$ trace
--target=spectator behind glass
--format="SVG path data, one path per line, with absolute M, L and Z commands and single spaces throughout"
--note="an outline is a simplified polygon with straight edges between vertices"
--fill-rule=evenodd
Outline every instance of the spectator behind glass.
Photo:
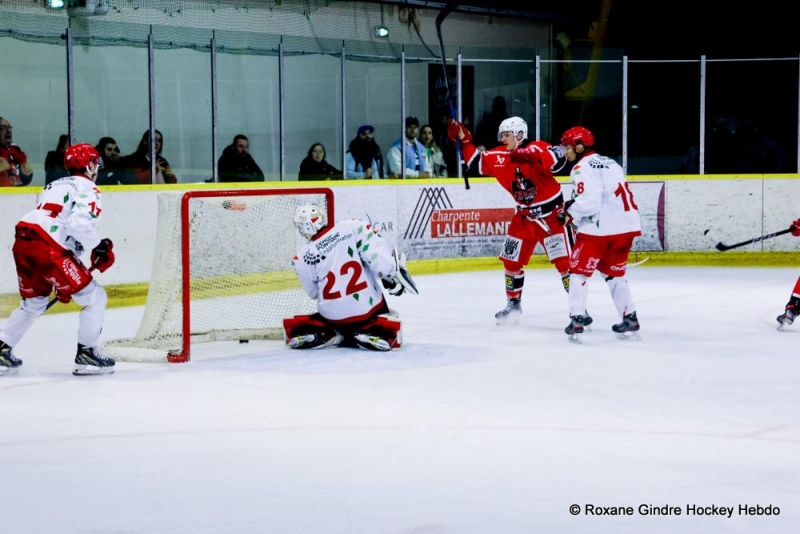
M 136 183 L 130 180 L 131 175 L 124 173 L 120 167 L 121 153 L 116 141 L 111 137 L 102 137 L 98 142 L 95 148 L 101 156 L 104 164 L 98 172 L 98 177 L 96 182 L 98 186 L 123 184 L 128 185 Z
M 485 113 L 476 128 L 474 137 L 472 142 L 480 150 L 490 149 L 499 145 L 497 137 L 500 124 L 509 117 L 507 110 L 507 103 L 503 96 L 499 95 L 493 98 L 491 111 Z
M 13 143 L 13 127 L 8 120 L 0 116 L 0 187 L 15 186 L 25 186 L 31 183 L 33 176 L 33 170 L 26 155 L 19 146 Z
M 417 140 L 420 123 L 416 117 L 405 117 L 405 139 L 398 138 L 392 145 L 387 154 L 389 169 L 389 176 L 393 178 L 403 178 L 402 167 L 403 163 L 402 158 L 401 146 L 404 147 L 405 153 L 406 178 L 429 178 L 433 169 L 427 157 L 424 146 Z
M 65 134 L 60 135 L 56 150 L 47 152 L 44 166 L 46 174 L 45 185 L 46 185 L 60 178 L 70 176 L 64 164 L 64 156 L 66 149 L 69 145 L 69 136 Z
M 265 179 L 263 172 L 249 153 L 249 140 L 245 135 L 239 134 L 234 137 L 232 144 L 226 147 L 223 152 L 218 161 L 218 168 L 219 182 L 245 182 L 264 181 Z
M 324 146 L 320 143 L 313 143 L 309 149 L 307 156 L 301 163 L 298 178 L 299 181 L 317 180 L 339 180 L 343 179 L 342 171 L 329 164 L 326 159 L 326 151 Z
M 425 148 L 426 155 L 428 160 L 432 166 L 432 177 L 447 177 L 448 175 L 443 153 L 434 140 L 433 128 L 427 124 L 421 127 L 420 132 L 419 141 Z
M 120 183 L 143 184 L 173 184 L 177 183 L 177 177 L 172 171 L 168 162 L 161 154 L 163 145 L 163 136 L 159 130 L 155 130 L 156 150 L 156 179 L 152 180 L 150 160 L 150 139 L 149 130 L 145 131 L 135 152 L 120 159 L 120 168 L 126 173 L 125 177 L 120 179 Z
M 380 148 L 373 138 L 374 127 L 370 125 L 363 125 L 358 128 L 356 137 L 350 142 L 348 151 L 346 155 L 346 168 L 345 179 L 371 179 L 384 178 L 383 163 L 383 157 Z

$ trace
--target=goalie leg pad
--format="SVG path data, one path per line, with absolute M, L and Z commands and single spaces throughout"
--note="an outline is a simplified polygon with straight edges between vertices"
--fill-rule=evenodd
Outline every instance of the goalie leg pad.
M 387 314 L 383 314 L 378 316 L 372 321 L 364 325 L 355 333 L 354 338 L 356 345 L 361 348 L 368 350 L 389 351 L 387 350 L 398 349 L 402 346 L 402 322 L 395 316 Z
M 303 315 L 283 319 L 284 331 L 284 338 L 287 345 L 294 349 L 319 349 L 337 346 L 343 341 L 343 336 L 336 331 L 337 330 L 327 323 L 318 315 Z

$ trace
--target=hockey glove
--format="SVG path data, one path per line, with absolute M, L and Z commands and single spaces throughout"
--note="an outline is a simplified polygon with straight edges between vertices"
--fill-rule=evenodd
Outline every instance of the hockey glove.
M 792 236 L 800 237 L 800 218 L 792 222 L 790 227 L 791 231 Z
M 100 272 L 104 272 L 114 264 L 115 260 L 115 256 L 113 252 L 113 243 L 109 238 L 105 238 L 92 250 L 91 257 L 91 262 L 93 266 L 97 268 Z
M 574 199 L 570 199 L 562 205 L 555 208 L 556 216 L 559 221 L 565 226 L 572 224 L 573 218 L 568 212 L 568 208 L 572 206 L 575 201 Z
M 391 277 L 383 278 L 382 283 L 391 295 L 396 296 L 400 296 L 406 291 L 413 295 L 417 295 L 418 291 L 415 283 L 405 266 L 406 262 L 406 258 L 405 254 L 398 255 L 397 251 L 393 250 L 392 254 L 397 266 L 395 275 Z
M 451 120 L 448 126 L 447 134 L 449 138 L 453 141 L 458 142 L 459 138 L 462 143 L 469 143 L 472 139 L 472 135 L 466 127 L 461 123 L 455 120 Z

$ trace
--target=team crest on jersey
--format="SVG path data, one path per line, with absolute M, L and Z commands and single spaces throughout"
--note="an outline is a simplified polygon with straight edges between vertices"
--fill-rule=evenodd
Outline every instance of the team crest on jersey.
M 522 174 L 519 168 L 517 168 L 515 177 L 511 184 L 512 194 L 516 201 L 520 204 L 527 205 L 533 203 L 537 194 L 537 189 L 533 181 Z
M 506 259 L 513 261 L 517 261 L 519 257 L 522 241 L 518 238 L 511 236 L 506 236 L 503 247 L 500 257 Z
M 315 265 L 320 263 L 326 257 L 315 251 L 309 250 L 305 252 L 303 259 L 304 263 L 311 265 Z

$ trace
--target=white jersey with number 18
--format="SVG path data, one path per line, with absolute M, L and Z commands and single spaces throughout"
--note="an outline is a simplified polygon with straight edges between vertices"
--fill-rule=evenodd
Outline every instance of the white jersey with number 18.
M 574 187 L 573 192 L 574 203 L 568 208 L 568 212 L 574 219 L 579 233 L 588 236 L 610 236 L 641 235 L 641 222 L 637 206 L 621 166 L 611 158 L 594 153 L 590 153 L 579 161 L 573 168 L 570 175 Z

